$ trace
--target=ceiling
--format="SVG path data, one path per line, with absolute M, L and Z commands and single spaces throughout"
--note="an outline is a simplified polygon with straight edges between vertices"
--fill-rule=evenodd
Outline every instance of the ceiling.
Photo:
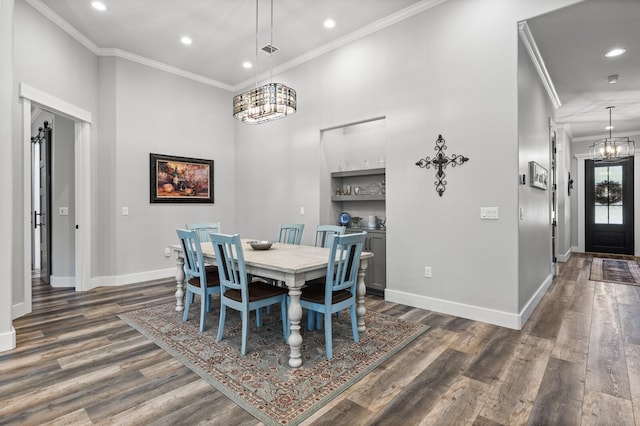
M 216 0 L 214 8 L 211 0 L 102 0 L 108 8 L 104 13 L 91 8 L 90 0 L 26 0 L 32 5 L 56 22 L 98 54 L 116 53 L 183 71 L 217 86 L 236 92 L 253 82 L 256 74 L 264 76 L 270 70 L 269 55 L 260 50 L 257 68 L 245 69 L 241 64 L 246 61 L 255 62 L 255 0 Z M 556 123 L 567 124 L 577 139 L 600 135 L 608 123 L 607 106 L 614 105 L 613 120 L 616 136 L 640 129 L 640 0 L 587 0 L 575 5 L 528 20 L 528 24 L 562 104 L 556 112 Z M 280 49 L 271 58 L 275 72 L 285 69 L 441 3 L 446 0 L 276 0 L 274 6 L 273 45 Z M 259 49 L 270 43 L 269 0 L 259 0 Z M 612 46 L 623 46 L 628 50 L 622 57 L 607 59 L 603 55 Z M 331 18 L 337 23 L 333 29 L 324 29 L 323 20 Z M 606 83 L 609 74 L 620 74 L 620 81 L 615 84 Z M 185 34 L 193 39 L 193 45 L 185 46 L 178 41 Z
M 609 118 L 608 106 L 616 106 L 612 113 L 615 136 L 640 131 L 640 0 L 586 0 L 578 4 L 531 19 L 527 22 L 562 104 L 556 112 L 556 122 L 560 124 L 569 123 L 572 132 L 576 139 L 604 135 Z M 626 54 L 616 58 L 605 58 L 604 53 L 616 46 L 627 48 Z M 613 74 L 621 75 L 617 84 L 607 83 L 607 77 Z

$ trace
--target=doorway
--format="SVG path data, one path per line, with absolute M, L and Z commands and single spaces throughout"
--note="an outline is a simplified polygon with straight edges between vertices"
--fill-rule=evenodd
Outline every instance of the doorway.
M 634 255 L 634 187 L 633 182 L 634 170 L 634 157 L 628 157 L 623 159 L 603 161 L 586 160 L 585 165 L 585 248 L 586 252 L 621 254 Z
M 45 120 L 35 135 L 31 137 L 32 191 L 32 225 L 31 229 L 32 239 L 32 270 L 44 282 L 50 285 L 51 263 L 51 178 L 52 128 L 49 121 Z

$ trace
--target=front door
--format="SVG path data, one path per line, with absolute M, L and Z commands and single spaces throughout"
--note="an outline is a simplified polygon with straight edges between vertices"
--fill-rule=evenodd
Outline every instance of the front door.
M 585 164 L 585 197 L 586 203 L 585 216 L 585 235 L 586 251 L 590 252 L 634 255 L 634 231 L 633 212 L 634 208 L 633 189 L 633 174 L 634 160 L 632 156 L 623 159 L 612 161 L 599 161 L 587 160 Z

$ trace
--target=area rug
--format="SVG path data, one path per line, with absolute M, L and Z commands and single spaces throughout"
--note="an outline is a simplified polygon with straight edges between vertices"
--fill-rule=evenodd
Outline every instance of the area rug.
M 589 280 L 594 281 L 599 281 L 619 283 L 633 285 L 640 285 L 640 267 L 636 260 L 609 259 L 605 258 L 594 257 L 592 261 Z
M 207 316 L 205 333 L 199 333 L 199 306 L 192 307 L 187 322 L 182 322 L 181 313 L 175 312 L 175 304 L 169 304 L 145 308 L 119 315 L 120 318 L 165 350 L 259 420 L 268 425 L 297 425 L 399 351 L 430 327 L 374 312 L 367 312 L 365 318 L 367 331 L 360 334 L 358 343 L 353 342 L 348 311 L 333 319 L 333 359 L 325 360 L 324 330 L 307 331 L 303 326 L 302 366 L 294 369 L 288 366 L 289 346 L 284 342 L 278 308 L 270 314 L 263 313 L 263 327 L 258 329 L 252 315 L 246 356 L 241 356 L 241 325 L 239 313 L 228 309 L 223 340 L 216 342 L 219 307 L 214 298 L 212 311 Z M 306 314 L 302 321 L 306 326 Z

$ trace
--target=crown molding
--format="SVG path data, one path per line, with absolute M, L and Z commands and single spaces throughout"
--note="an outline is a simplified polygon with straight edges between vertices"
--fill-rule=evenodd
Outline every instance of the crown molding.
M 520 37 L 534 65 L 546 91 L 555 109 L 558 109 L 562 104 L 554 86 L 553 82 L 548 72 L 543 59 L 540 53 L 536 43 L 526 21 L 525 21 L 518 24 Z
M 196 81 L 212 86 L 232 92 L 234 90 L 233 86 L 193 73 L 184 70 L 176 67 L 138 55 L 132 53 L 121 49 L 113 48 L 101 48 L 95 53 L 99 56 L 111 56 L 129 60 L 141 64 L 160 70 Z
M 94 54 L 98 54 L 99 49 L 97 45 L 81 33 L 74 27 L 39 0 L 24 0 L 30 5 L 39 12 L 75 39 L 88 49 Z
M 251 79 L 233 86 L 157 61 L 116 48 L 103 48 L 99 47 L 47 6 L 39 0 L 24 0 L 35 9 L 91 51 L 98 56 L 112 56 L 125 59 L 209 85 L 232 92 L 237 92 L 244 88 L 255 84 L 255 80 Z M 410 6 L 386 17 L 382 18 L 343 37 L 299 56 L 273 69 L 274 74 L 281 73 L 345 45 L 423 12 L 443 3 L 448 0 L 422 0 Z M 264 72 L 256 79 L 263 80 L 269 78 L 271 72 Z
M 274 74 L 281 73 L 343 46 L 395 24 L 443 3 L 448 0 L 423 0 L 386 17 L 380 19 L 343 37 L 312 50 L 278 66 L 273 69 Z M 239 91 L 255 84 L 255 79 L 249 79 L 234 86 L 234 91 Z M 266 79 L 270 76 L 270 72 L 264 72 L 258 76 L 257 80 L 261 81 Z

